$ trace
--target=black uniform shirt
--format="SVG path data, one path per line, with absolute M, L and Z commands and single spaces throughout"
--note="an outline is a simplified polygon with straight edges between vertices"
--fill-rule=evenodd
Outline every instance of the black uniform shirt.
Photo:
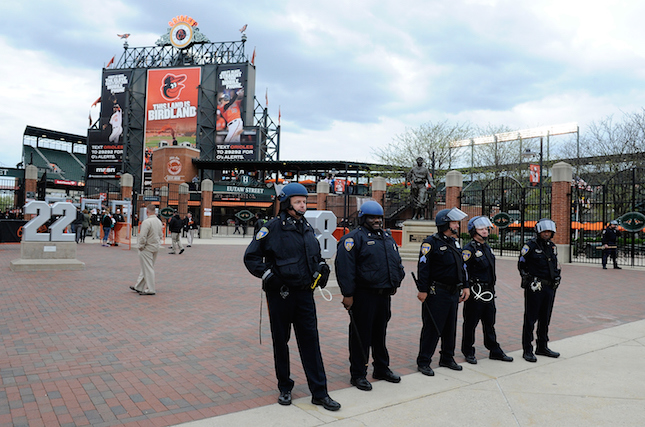
M 486 283 L 489 287 L 493 287 L 496 281 L 495 264 L 495 257 L 490 247 L 487 243 L 480 243 L 475 240 L 471 240 L 463 249 L 463 257 L 468 273 L 469 278 L 471 283 L 475 282 Z
M 356 288 L 386 289 L 399 287 L 405 275 L 397 244 L 392 237 L 384 230 L 373 231 L 361 226 L 341 238 L 338 244 L 335 265 L 335 269 L 339 286 L 344 296 L 353 296 Z
M 621 235 L 620 231 L 607 227 L 602 233 L 602 240 L 601 242 L 603 245 L 606 244 L 610 246 L 616 246 L 617 242 L 617 238 Z
M 315 236 L 313 228 L 305 218 L 296 219 L 282 211 L 279 216 L 271 220 L 261 228 L 247 248 L 244 257 L 244 263 L 250 273 L 257 277 L 261 277 L 270 268 L 281 280 L 286 285 L 292 287 L 300 287 L 312 284 L 314 272 L 318 271 L 319 264 L 322 260 L 319 243 Z
M 548 280 L 552 280 L 560 276 L 560 271 L 557 260 L 557 246 L 552 242 L 535 237 L 531 239 L 523 246 L 518 263 L 518 268 L 521 272 L 540 278 Z
M 425 239 L 422 244 L 419 256 L 418 267 L 418 279 L 417 287 L 420 292 L 428 292 L 432 282 L 438 282 L 447 285 L 455 285 L 459 288 L 467 287 L 467 275 L 462 257 L 462 251 L 457 240 L 442 233 L 437 233 Z

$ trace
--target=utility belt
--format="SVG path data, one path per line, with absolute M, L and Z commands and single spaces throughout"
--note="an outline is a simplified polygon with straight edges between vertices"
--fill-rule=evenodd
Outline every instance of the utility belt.
M 474 286 L 478 286 L 484 291 L 492 291 L 494 287 L 492 283 L 486 282 L 482 282 L 478 280 L 473 280 L 469 282 L 472 288 Z
M 436 281 L 432 281 L 431 283 L 430 290 L 429 294 L 435 294 L 436 292 L 435 293 L 436 288 L 443 289 L 451 293 L 456 293 L 459 291 L 460 287 L 461 284 L 453 284 L 451 285 Z
M 524 279 L 522 283 L 522 287 L 531 290 L 535 292 L 540 291 L 545 287 L 549 287 L 556 290 L 560 283 L 559 279 L 558 281 L 536 277 L 531 277 L 529 276 Z
M 372 294 L 379 295 L 391 295 L 395 292 L 396 288 L 370 288 L 358 287 L 357 289 L 361 291 L 364 291 Z

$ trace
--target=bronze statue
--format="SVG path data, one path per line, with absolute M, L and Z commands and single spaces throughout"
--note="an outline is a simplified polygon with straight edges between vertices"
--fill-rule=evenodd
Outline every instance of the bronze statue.
M 416 159 L 417 164 L 408 172 L 407 177 L 411 184 L 411 190 L 410 194 L 411 200 L 414 205 L 414 213 L 413 220 L 421 220 L 425 219 L 424 212 L 428 202 L 427 191 L 427 184 L 429 183 L 432 188 L 435 188 L 432 176 L 427 168 L 423 165 L 424 160 L 421 156 Z

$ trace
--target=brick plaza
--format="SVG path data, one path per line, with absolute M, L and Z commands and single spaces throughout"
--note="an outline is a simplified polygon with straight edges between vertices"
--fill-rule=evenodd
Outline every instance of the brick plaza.
M 157 263 L 157 296 L 139 296 L 128 289 L 140 271 L 136 251 L 87 243 L 78 246 L 78 259 L 86 263 L 86 271 L 17 273 L 10 271 L 8 262 L 20 256 L 20 245 L 0 245 L 0 426 L 96 425 L 166 426 L 275 403 L 277 393 L 268 320 L 258 281 L 247 273 L 241 261 L 245 245 L 197 244 L 180 256 L 161 251 Z M 602 271 L 598 265 L 563 265 L 563 283 L 557 294 L 550 336 L 556 340 L 643 319 L 645 312 L 645 271 L 632 269 Z M 410 272 L 415 268 L 415 262 L 405 262 L 407 274 L 400 291 L 393 298 L 393 315 L 387 335 L 392 369 L 402 375 L 415 372 L 420 328 L 420 309 Z M 336 290 L 332 303 L 316 296 L 322 351 L 331 391 L 349 387 L 347 339 L 348 318 Z M 498 264 L 498 338 L 505 351 L 519 350 L 523 305 L 515 259 L 499 259 Z M 294 398 L 309 396 L 295 342 L 292 338 L 292 375 L 296 383 Z M 479 329 L 477 336 L 477 357 L 487 357 Z M 258 336 L 260 312 L 262 309 L 261 344 Z M 427 381 L 438 381 L 443 368 Z M 458 348 L 456 361 L 464 362 Z

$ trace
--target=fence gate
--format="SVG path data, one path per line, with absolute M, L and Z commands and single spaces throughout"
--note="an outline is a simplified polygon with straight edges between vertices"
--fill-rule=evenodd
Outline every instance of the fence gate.
M 603 184 L 590 185 L 579 179 L 572 191 L 571 240 L 571 258 L 573 262 L 600 264 L 602 257 L 601 239 L 603 230 L 611 220 L 620 220 L 624 215 L 631 212 L 639 212 L 645 214 L 645 168 L 635 168 L 616 173 Z M 645 266 L 645 249 L 643 231 L 631 233 L 623 230 L 617 243 L 618 259 L 618 264 L 640 267 Z

